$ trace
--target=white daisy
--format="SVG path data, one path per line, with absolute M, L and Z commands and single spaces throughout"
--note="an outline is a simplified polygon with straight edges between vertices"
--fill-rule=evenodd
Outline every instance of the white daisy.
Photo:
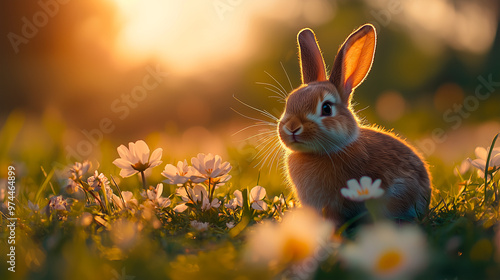
M 384 190 L 380 188 L 381 182 L 380 178 L 376 180 L 372 183 L 371 177 L 363 176 L 359 182 L 354 179 L 347 181 L 347 188 L 341 188 L 341 194 L 345 197 L 351 200 L 356 201 L 362 201 L 375 198 L 379 198 L 384 194 Z
M 484 172 L 486 168 L 486 162 L 490 149 L 490 148 L 477 147 L 475 150 L 476 159 L 472 160 L 470 158 L 468 159 L 472 166 L 476 167 L 478 170 L 478 177 L 484 177 Z M 490 160 L 488 166 L 488 174 L 492 173 L 499 169 L 500 165 L 500 148 L 494 148 L 491 152 Z
M 210 153 L 207 155 L 200 153 L 196 156 L 198 157 L 192 157 L 191 162 L 194 168 L 198 172 L 200 177 L 206 179 L 213 178 L 217 178 L 221 177 L 219 180 L 227 181 L 231 177 L 225 176 L 232 168 L 229 162 L 222 162 L 221 156 L 215 155 L 215 156 Z
M 131 176 L 139 172 L 143 172 L 148 169 L 155 167 L 161 164 L 162 150 L 161 148 L 154 150 L 150 158 L 150 150 L 146 143 L 142 139 L 134 143 L 130 142 L 128 148 L 122 144 L 117 148 L 120 158 L 114 160 L 113 162 L 117 167 L 121 168 L 120 174 L 123 178 Z
M 186 160 L 178 162 L 177 167 L 171 164 L 167 164 L 164 169 L 164 170 L 161 174 L 167 178 L 164 182 L 171 184 L 180 185 L 185 183 L 190 180 L 195 183 L 199 183 L 207 180 L 201 176 L 193 167 L 189 166 Z

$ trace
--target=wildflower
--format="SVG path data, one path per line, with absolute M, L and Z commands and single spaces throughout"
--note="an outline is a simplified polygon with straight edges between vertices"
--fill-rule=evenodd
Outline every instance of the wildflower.
M 49 201 L 49 206 L 51 210 L 66 210 L 67 204 L 66 199 L 65 201 L 61 195 L 58 196 L 53 196 Z
M 381 223 L 361 229 L 355 243 L 345 245 L 340 252 L 340 256 L 345 262 L 348 265 L 355 268 L 360 268 L 371 275 L 376 278 L 393 279 L 400 279 L 401 277 L 410 278 L 425 267 L 428 257 L 425 237 L 417 227 L 408 225 L 399 228 L 390 223 Z
M 178 188 L 176 192 L 178 196 L 180 196 L 184 203 L 178 204 L 175 208 L 174 206 L 174 211 L 178 212 L 182 212 L 186 210 L 188 206 L 184 204 L 187 203 L 191 203 L 195 204 L 199 202 L 202 202 L 205 198 L 208 199 L 208 193 L 206 189 L 203 185 L 198 184 L 191 188 L 186 188 L 182 187 Z
M 384 194 L 384 190 L 380 188 L 381 182 L 380 178 L 376 180 L 372 183 L 371 177 L 363 176 L 359 182 L 354 179 L 347 181 L 347 188 L 341 189 L 342 195 L 347 198 L 354 201 L 362 201 L 375 198 L 379 198 Z
M 100 191 L 102 186 L 104 186 L 106 190 L 107 189 L 109 188 L 109 183 L 110 185 L 108 178 L 102 173 L 99 174 L 97 170 L 94 173 L 94 175 L 88 178 L 87 181 L 87 182 L 89 186 L 89 190 Z
M 490 148 L 477 147 L 475 150 L 475 154 L 478 159 L 471 160 L 470 158 L 468 159 L 472 166 L 476 167 L 478 170 L 478 177 L 484 177 L 484 172 L 486 168 L 486 161 L 488 157 L 489 151 L 490 153 Z M 490 174 L 496 171 L 500 168 L 500 148 L 494 148 L 491 152 L 490 160 L 488 166 L 488 173 Z
M 227 223 L 226 224 L 227 228 L 230 229 L 234 228 L 235 225 L 234 221 L 232 221 Z
M 254 231 L 251 231 L 248 237 L 248 244 L 245 251 L 245 257 L 248 262 L 272 267 L 287 263 L 292 263 L 296 265 L 304 263 L 312 263 L 317 265 L 321 260 L 310 262 L 310 258 L 322 252 L 321 255 L 327 257 L 323 251 L 329 248 L 328 240 L 333 231 L 333 225 L 319 216 L 314 210 L 304 207 L 286 213 L 281 223 L 267 221 L 254 227 Z M 314 272 L 312 268 L 310 273 Z
M 163 208 L 168 207 L 171 203 L 170 199 L 164 197 L 160 197 L 163 191 L 163 184 L 159 183 L 156 188 L 153 189 L 151 186 L 146 192 L 146 197 L 161 208 Z
M 266 195 L 266 189 L 260 186 L 255 186 L 250 192 L 250 199 L 251 207 L 256 210 L 261 210 L 265 211 L 269 208 L 268 207 L 267 203 L 262 200 Z
M 228 201 L 224 206 L 229 209 L 235 210 L 237 206 L 242 207 L 243 207 L 243 198 L 242 194 L 240 190 L 237 190 L 233 192 L 234 198 Z
M 225 182 L 230 179 L 230 175 L 226 176 L 231 169 L 231 165 L 227 162 L 221 163 L 222 160 L 220 156 L 216 155 L 215 156 L 210 153 L 207 155 L 200 153 L 196 156 L 198 157 L 192 157 L 191 162 L 195 170 L 199 173 L 197 176 L 207 179 L 212 178 L 217 178 L 221 183 Z
M 70 171 L 70 176 L 69 178 L 75 182 L 78 182 L 82 180 L 83 175 L 84 175 L 87 173 L 91 166 L 91 163 L 88 161 L 84 161 L 83 163 L 75 162 L 75 164 L 70 168 L 69 173 Z
M 178 162 L 177 167 L 171 164 L 167 164 L 164 169 L 164 170 L 161 174 L 167 178 L 164 182 L 169 184 L 173 184 L 180 185 L 185 183 L 190 180 L 195 183 L 205 182 L 203 181 L 207 180 L 201 176 L 193 167 L 189 166 L 186 160 Z
M 205 211 L 206 211 L 212 208 L 216 208 L 220 207 L 221 203 L 217 198 L 215 198 L 211 201 L 210 202 L 208 197 L 204 197 L 202 202 L 202 206 L 201 209 Z
M 190 225 L 196 230 L 202 232 L 207 230 L 208 228 L 209 223 L 207 222 L 201 222 L 194 220 L 190 222 Z
M 118 208 L 123 209 L 126 207 L 129 208 L 133 206 L 131 205 L 138 206 L 138 204 L 137 199 L 133 198 L 133 193 L 129 191 L 122 191 L 121 193 L 123 200 L 126 203 L 124 204 L 123 205 L 122 199 L 118 196 L 114 194 L 112 194 L 112 200 L 113 202 Z
M 68 207 L 68 203 L 67 202 L 61 195 L 58 196 L 53 196 L 49 199 L 49 203 L 47 205 L 44 209 L 44 210 L 48 217 L 54 210 L 57 211 L 66 211 Z
M 121 157 L 116 159 L 112 162 L 118 167 L 121 168 L 120 175 L 124 178 L 131 176 L 139 172 L 143 173 L 145 171 L 150 168 L 153 168 L 161 164 L 162 149 L 160 148 L 154 150 L 150 158 L 150 150 L 146 143 L 142 139 L 134 143 L 130 141 L 128 149 L 125 145 L 121 145 L 116 149 Z

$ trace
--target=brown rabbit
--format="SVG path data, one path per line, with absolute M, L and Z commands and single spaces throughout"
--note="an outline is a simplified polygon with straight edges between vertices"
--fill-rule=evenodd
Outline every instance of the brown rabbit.
M 279 138 L 286 149 L 286 166 L 289 178 L 294 187 L 302 204 L 315 208 L 339 225 L 365 211 L 364 203 L 351 201 L 343 197 L 340 190 L 348 185 L 346 181 L 366 176 L 383 181 L 381 186 L 385 191 L 383 212 L 389 218 L 411 220 L 424 213 L 428 208 L 431 194 L 430 177 L 427 166 L 415 150 L 396 135 L 378 128 L 361 125 L 351 107 L 351 97 L 354 89 L 362 83 L 371 68 L 376 44 L 376 31 L 372 25 L 366 24 L 351 34 L 338 51 L 330 77 L 327 79 L 324 61 L 313 31 L 305 28 L 299 32 L 298 39 L 302 81 L 302 85 L 290 93 L 286 101 L 286 106 L 278 125 Z

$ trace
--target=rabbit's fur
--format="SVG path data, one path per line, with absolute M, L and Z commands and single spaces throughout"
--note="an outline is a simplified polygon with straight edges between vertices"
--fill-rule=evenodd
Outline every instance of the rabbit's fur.
M 311 29 L 303 29 L 298 35 L 302 81 L 302 85 L 290 93 L 287 99 L 285 111 L 279 120 L 278 129 L 280 140 L 286 149 L 286 171 L 301 203 L 313 207 L 339 225 L 365 211 L 364 203 L 351 201 L 341 195 L 340 189 L 346 187 L 348 180 L 369 176 L 374 180 L 381 179 L 385 193 L 382 198 L 384 214 L 390 218 L 411 220 L 427 211 L 431 195 L 430 176 L 427 165 L 413 148 L 395 135 L 379 128 L 360 125 L 351 107 L 352 92 L 364 79 L 370 70 L 375 50 L 376 40 L 375 28 L 368 24 L 361 27 L 350 35 L 339 50 L 330 76 L 327 80 L 324 62 L 314 34 Z

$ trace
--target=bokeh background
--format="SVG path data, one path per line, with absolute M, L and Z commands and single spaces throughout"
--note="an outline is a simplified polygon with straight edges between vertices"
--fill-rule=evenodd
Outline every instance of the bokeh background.
M 300 84 L 296 42 L 296 34 L 301 28 L 310 27 L 315 30 L 328 67 L 332 65 L 337 49 L 350 32 L 366 22 L 374 24 L 378 31 L 378 45 L 373 68 L 368 78 L 355 94 L 356 109 L 367 122 L 392 128 L 420 150 L 432 164 L 434 173 L 451 168 L 473 153 L 475 146 L 488 146 L 493 136 L 500 131 L 500 67 L 499 2 L 492 0 L 382 0 L 370 1 L 284 0 L 266 1 L 228 0 L 85 0 L 60 0 L 20 1 L 0 1 L 0 48 L 1 60 L 0 90 L 1 158 L 5 167 L 12 160 L 22 161 L 26 173 L 87 158 L 97 160 L 116 157 L 116 146 L 144 138 L 152 148 L 163 147 L 165 163 L 188 158 L 199 152 L 220 154 L 228 160 L 236 153 L 248 160 L 249 171 L 258 172 L 253 159 L 255 139 L 245 140 L 260 131 L 256 127 L 234 134 L 255 122 L 235 112 L 260 119 L 262 115 L 239 103 L 236 99 L 279 116 L 284 107 L 262 83 L 268 83 L 289 91 Z M 266 169 L 260 180 L 271 180 Z

